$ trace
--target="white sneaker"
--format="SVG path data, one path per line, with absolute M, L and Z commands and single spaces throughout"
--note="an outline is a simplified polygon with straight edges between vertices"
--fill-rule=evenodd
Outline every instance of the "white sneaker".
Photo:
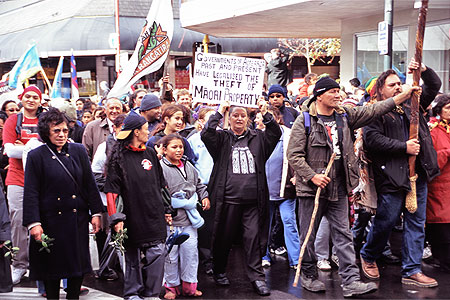
M 269 260 L 263 259 L 262 262 L 262 267 L 270 267 L 271 266 L 271 262 Z
M 426 259 L 431 257 L 432 255 L 431 248 L 432 247 L 428 246 L 424 248 L 423 253 L 422 259 Z
M 286 251 L 285 247 L 282 246 L 274 250 L 274 254 L 279 255 L 283 255 L 287 253 L 287 249 Z
M 15 285 L 19 283 L 21 279 L 25 274 L 27 271 L 26 269 L 14 268 L 12 268 L 11 274 L 12 278 L 12 282 L 14 286 Z
M 331 270 L 331 266 L 328 260 L 324 259 L 317 261 L 317 266 L 320 270 L 325 271 L 329 271 Z

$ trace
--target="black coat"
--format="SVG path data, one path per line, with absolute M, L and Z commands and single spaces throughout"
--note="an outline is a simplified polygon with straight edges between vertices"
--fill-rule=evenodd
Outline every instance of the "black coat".
M 67 143 L 60 153 L 51 145 L 52 149 L 72 174 L 81 190 L 77 189 L 76 185 L 57 160 L 53 156 L 45 144 L 31 151 L 28 155 L 25 173 L 25 178 L 23 208 L 23 225 L 27 226 L 35 222 L 40 222 L 45 234 L 55 239 L 49 253 L 45 251 L 39 251 L 41 244 L 30 238 L 29 258 L 30 264 L 30 278 L 37 280 L 56 279 L 78 277 L 92 271 L 91 266 L 89 247 L 89 223 L 91 219 L 91 214 L 102 213 L 103 205 L 92 173 L 88 156 L 83 145 L 75 143 Z
M 391 193 L 400 190 L 410 191 L 408 154 L 406 152 L 406 141 L 408 140 L 411 100 L 408 100 L 402 105 L 404 113 L 403 115 L 393 111 L 386 114 L 378 118 L 369 125 L 364 128 L 364 148 L 368 151 L 372 164 L 376 188 L 379 193 Z M 437 161 L 437 155 L 433 145 L 428 125 L 423 113 L 434 99 L 441 86 L 441 81 L 435 72 L 428 67 L 422 74 L 423 83 L 422 92 L 420 99 L 419 124 L 419 134 L 420 152 L 416 160 L 416 170 L 429 182 L 440 173 Z M 407 132 L 404 131 L 404 121 L 407 127 Z M 402 120 L 402 116 L 407 119 Z
M 7 251 L 5 247 L 1 247 L 0 250 L 0 293 L 4 293 L 11 292 L 13 289 L 10 266 L 11 262 L 10 257 L 3 257 Z M 11 240 L 11 226 L 8 209 L 6 204 L 6 200 L 3 192 L 3 188 L 0 186 L 0 244 L 8 240 Z
M 275 121 L 270 113 L 264 114 L 264 121 L 266 128 L 265 132 L 258 130 L 248 129 L 250 134 L 248 145 L 250 152 L 254 155 L 257 174 L 257 201 L 259 217 L 259 236 L 261 253 L 265 253 L 267 247 L 267 243 L 269 226 L 269 194 L 265 170 L 265 163 L 270 156 L 282 134 L 280 127 Z M 221 214 L 225 191 L 228 161 L 230 157 L 233 142 L 236 136 L 231 130 L 216 130 L 222 116 L 218 111 L 215 115 L 211 116 L 201 134 L 201 138 L 213 159 L 214 164 L 208 187 L 208 191 L 212 204 L 215 209 L 215 216 L 213 234 L 212 238 L 214 243 Z

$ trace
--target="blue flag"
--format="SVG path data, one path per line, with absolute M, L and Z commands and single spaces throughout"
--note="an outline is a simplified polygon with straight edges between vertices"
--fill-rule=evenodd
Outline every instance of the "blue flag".
M 14 66 L 9 75 L 9 83 L 8 85 L 12 88 L 17 88 L 17 85 L 24 83 L 26 79 L 33 76 L 37 73 L 42 70 L 42 68 L 37 50 L 35 43 L 34 45 L 30 46 Z
M 65 57 L 61 56 L 56 70 L 54 80 L 52 86 L 50 97 L 51 99 L 54 98 L 61 98 L 62 79 L 62 75 L 63 63 L 64 58 Z

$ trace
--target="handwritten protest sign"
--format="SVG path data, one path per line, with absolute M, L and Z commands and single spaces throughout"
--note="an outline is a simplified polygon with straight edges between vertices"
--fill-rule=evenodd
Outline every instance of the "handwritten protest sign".
M 198 52 L 195 55 L 195 64 L 192 85 L 192 93 L 194 102 L 213 103 L 218 103 L 228 100 L 233 105 L 249 107 L 257 107 L 257 101 L 262 92 L 265 68 L 265 61 L 261 59 L 256 59 Z

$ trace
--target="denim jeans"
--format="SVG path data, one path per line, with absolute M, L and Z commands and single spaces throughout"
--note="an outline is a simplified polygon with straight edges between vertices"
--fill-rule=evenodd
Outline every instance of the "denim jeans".
M 363 207 L 357 211 L 357 216 L 353 224 L 352 230 L 353 236 L 353 242 L 356 256 L 359 257 L 361 249 L 365 241 L 366 241 L 367 235 L 373 223 L 373 220 L 375 215 L 367 211 Z M 392 255 L 390 243 L 388 238 L 385 248 L 382 253 L 383 257 L 384 256 Z M 316 247 L 317 249 L 317 244 Z
M 383 251 L 392 229 L 395 225 L 401 213 L 403 212 L 404 220 L 404 226 L 402 248 L 402 277 L 408 277 L 421 271 L 421 263 L 424 245 L 425 232 L 424 228 L 426 216 L 427 182 L 423 176 L 420 176 L 416 182 L 417 198 L 417 209 L 415 213 L 408 212 L 405 208 L 406 191 L 399 191 L 394 193 L 378 194 L 377 214 L 376 213 L 373 225 L 367 237 L 367 241 L 360 252 L 363 259 L 369 262 L 373 262 L 378 259 Z
M 172 227 L 175 232 L 181 232 L 189 234 L 189 238 L 185 242 L 180 245 L 175 245 L 169 254 L 165 257 L 164 274 L 164 280 L 167 287 L 176 287 L 181 285 L 181 281 L 189 283 L 198 283 L 197 277 L 199 260 L 198 255 L 198 238 L 197 229 L 190 225 L 187 226 L 174 226 Z M 170 227 L 167 225 L 167 236 L 170 236 L 171 232 Z
M 298 263 L 300 248 L 300 243 L 298 229 L 295 212 L 296 204 L 296 199 L 285 199 L 287 200 L 275 201 L 270 201 L 270 226 L 272 226 L 273 217 L 273 213 L 276 205 L 278 205 L 280 212 L 281 217 L 284 228 L 284 237 L 288 255 L 289 262 L 290 266 L 297 265 Z M 266 254 L 263 259 L 271 260 L 268 248 Z M 269 238 L 270 241 L 270 235 Z

